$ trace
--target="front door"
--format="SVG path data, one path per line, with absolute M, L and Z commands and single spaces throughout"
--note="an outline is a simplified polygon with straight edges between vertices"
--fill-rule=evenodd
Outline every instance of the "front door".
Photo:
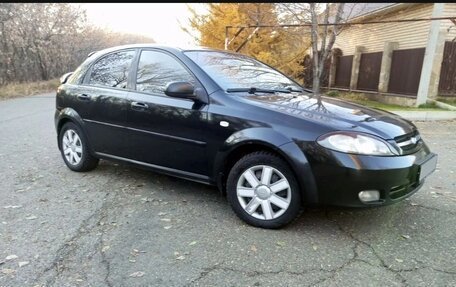
M 168 97 L 164 92 L 166 85 L 171 82 L 180 81 L 190 82 L 199 88 L 199 83 L 186 67 L 176 58 L 168 53 L 157 50 L 142 50 L 138 61 L 137 72 L 135 79 L 135 91 L 130 93 L 128 97 L 129 105 L 127 115 L 127 123 L 130 133 L 128 139 L 131 151 L 131 158 L 137 161 L 143 162 L 173 171 L 190 173 L 197 176 L 208 176 L 208 167 L 205 138 L 207 117 L 207 104 L 196 103 L 192 100 Z

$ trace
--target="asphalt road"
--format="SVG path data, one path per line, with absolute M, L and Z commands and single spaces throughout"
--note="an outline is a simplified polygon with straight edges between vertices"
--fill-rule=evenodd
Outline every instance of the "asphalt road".
M 306 210 L 292 224 L 281 230 L 264 230 L 248 226 L 235 216 L 225 199 L 214 188 L 102 160 L 98 169 L 88 173 L 75 173 L 66 168 L 57 148 L 53 122 L 54 94 L 43 95 L 0 102 L 0 286 L 408 286 L 456 286 L 456 121 L 436 122 L 417 122 L 423 137 L 434 152 L 439 154 L 438 170 L 428 180 L 423 188 L 408 200 L 388 207 L 364 209 L 323 208 Z

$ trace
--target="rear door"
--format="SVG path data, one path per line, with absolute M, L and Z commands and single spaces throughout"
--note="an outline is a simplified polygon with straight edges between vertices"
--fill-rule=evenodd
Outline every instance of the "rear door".
M 127 108 L 128 82 L 133 61 L 137 50 L 131 49 L 114 52 L 104 56 L 96 61 L 89 70 L 84 79 L 84 83 L 77 98 L 82 110 L 84 110 L 83 117 L 91 146 L 96 152 L 123 157 L 128 156 L 128 150 L 126 138 L 128 134 L 125 125 L 127 114 Z
M 164 169 L 169 168 L 181 172 L 191 172 L 188 175 L 200 178 L 208 173 L 208 163 L 206 153 L 207 105 L 187 99 L 168 97 L 164 92 L 166 85 L 171 82 L 181 81 L 190 82 L 197 88 L 202 88 L 202 86 L 187 67 L 177 58 L 171 54 L 160 50 L 144 49 L 140 54 L 134 83 L 136 90 L 130 93 L 128 99 L 129 103 L 127 117 L 127 125 L 131 132 L 128 139 L 131 152 L 131 157 L 135 160 L 159 166 Z

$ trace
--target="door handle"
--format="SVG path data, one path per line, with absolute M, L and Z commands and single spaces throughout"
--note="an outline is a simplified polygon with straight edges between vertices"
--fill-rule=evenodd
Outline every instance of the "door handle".
M 91 99 L 91 96 L 90 96 L 86 94 L 80 94 L 76 96 L 78 97 L 77 98 L 80 100 L 87 101 Z
M 148 105 L 144 103 L 138 102 L 132 102 L 131 104 L 131 108 L 135 110 L 143 110 L 148 109 Z

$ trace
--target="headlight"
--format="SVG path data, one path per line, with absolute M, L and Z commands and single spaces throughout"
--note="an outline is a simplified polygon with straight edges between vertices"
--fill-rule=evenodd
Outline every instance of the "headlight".
M 317 141 L 321 146 L 334 150 L 342 152 L 349 153 L 369 155 L 378 155 L 382 156 L 395 155 L 389 148 L 387 143 L 381 139 L 374 136 L 352 132 L 336 132 L 321 136 Z

